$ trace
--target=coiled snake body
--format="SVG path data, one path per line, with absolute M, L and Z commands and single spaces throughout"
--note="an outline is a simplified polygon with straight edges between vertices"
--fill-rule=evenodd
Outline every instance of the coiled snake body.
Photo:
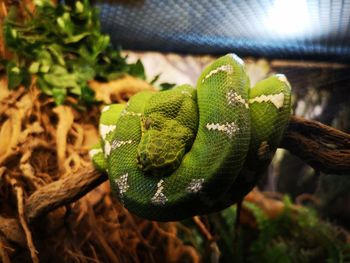
M 260 82 L 251 89 L 249 79 L 245 71 L 243 61 L 234 54 L 229 54 L 216 60 L 203 71 L 195 89 L 188 85 L 183 85 L 168 91 L 156 92 L 144 91 L 133 96 L 126 105 L 115 104 L 107 106 L 102 110 L 100 125 L 101 143 L 89 152 L 96 167 L 108 173 L 113 191 L 126 208 L 141 217 L 161 221 L 180 220 L 194 215 L 208 213 L 225 208 L 243 197 L 255 184 L 270 162 L 279 143 L 289 120 L 291 108 L 290 86 L 285 76 L 280 74 L 274 75 Z

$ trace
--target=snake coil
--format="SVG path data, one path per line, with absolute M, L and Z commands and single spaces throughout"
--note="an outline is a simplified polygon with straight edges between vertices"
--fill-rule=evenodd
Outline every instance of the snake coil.
M 229 54 L 216 60 L 203 71 L 195 89 L 188 85 L 183 85 L 168 91 L 156 92 L 144 91 L 133 96 L 126 105 L 113 104 L 103 108 L 100 123 L 101 142 L 89 152 L 97 168 L 108 173 L 113 192 L 127 209 L 141 217 L 153 220 L 164 221 L 180 220 L 194 215 L 210 213 L 225 208 L 240 199 L 253 188 L 260 176 L 268 166 L 277 148 L 289 121 L 291 109 L 291 88 L 285 76 L 277 74 L 261 81 L 251 88 L 242 60 L 234 54 Z

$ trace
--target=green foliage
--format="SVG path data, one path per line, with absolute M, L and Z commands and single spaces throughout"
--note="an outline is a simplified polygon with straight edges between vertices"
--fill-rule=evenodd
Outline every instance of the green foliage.
M 159 86 L 160 90 L 165 91 L 165 90 L 169 90 L 175 87 L 177 85 L 173 83 L 168 83 L 166 82 L 164 83 L 159 84 Z
M 160 91 L 170 90 L 171 89 L 175 87 L 177 85 L 173 83 L 169 83 L 166 82 L 158 84 L 158 87 Z M 156 84 L 159 79 L 159 78 L 161 74 L 159 74 L 155 76 L 150 82 L 151 85 Z
M 35 0 L 36 10 L 34 14 L 28 14 L 29 19 L 21 23 L 17 22 L 17 11 L 12 9 L 6 19 L 3 28 L 5 44 L 16 55 L 12 61 L 4 61 L 9 82 L 9 88 L 14 88 L 22 84 L 26 86 L 30 84 L 31 73 L 36 76 L 39 88 L 46 94 L 54 97 L 56 104 L 63 104 L 67 95 L 78 97 L 82 103 L 91 103 L 94 99 L 94 94 L 87 84 L 87 80 L 96 79 L 106 81 L 120 77 L 125 74 L 132 75 L 145 80 L 145 73 L 141 60 L 133 64 L 128 64 L 125 57 L 122 57 L 119 50 L 114 50 L 111 45 L 109 36 L 101 33 L 99 18 L 97 9 L 91 7 L 88 0 L 76 1 L 74 7 L 61 4 L 54 5 L 48 0 Z
M 263 211 L 253 203 L 245 202 L 243 206 L 251 211 L 257 224 L 257 228 L 252 228 L 242 225 L 236 250 L 237 251 L 233 251 L 234 234 L 234 225 L 236 214 L 236 210 L 234 206 L 227 209 L 218 214 L 209 217 L 210 222 L 214 225 L 215 230 L 220 238 L 218 242 L 222 253 L 221 262 L 243 262 L 282 263 L 335 262 L 339 263 L 344 262 L 350 262 L 350 245 L 345 243 L 345 239 L 340 230 L 330 224 L 319 219 L 315 211 L 308 208 L 303 208 L 296 213 L 291 210 L 291 202 L 289 198 L 284 197 L 285 211 L 278 217 L 274 219 L 269 219 Z

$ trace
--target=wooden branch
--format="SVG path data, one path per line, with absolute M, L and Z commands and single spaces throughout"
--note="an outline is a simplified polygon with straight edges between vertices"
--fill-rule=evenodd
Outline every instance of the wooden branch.
M 317 170 L 335 174 L 346 174 L 350 175 L 350 135 L 315 121 L 311 121 L 298 117 L 292 117 L 291 121 L 281 145 L 281 146 L 297 156 Z M 28 198 L 25 207 L 25 211 L 28 222 L 31 223 L 36 219 L 44 215 L 60 206 L 72 203 L 107 179 L 107 175 L 101 173 L 94 169 L 92 165 L 77 173 L 62 179 L 46 186 L 38 190 Z
M 350 175 L 350 134 L 345 133 L 336 129 L 318 122 L 304 119 L 304 118 L 293 116 L 291 119 L 289 126 L 280 145 L 281 147 L 286 149 L 301 159 L 315 169 L 326 173 Z
M 61 206 L 69 204 L 77 200 L 96 187 L 106 180 L 108 179 L 107 175 L 96 170 L 92 165 L 79 172 L 71 175 L 47 185 L 33 193 L 26 201 L 25 210 L 26 217 L 28 222 L 31 223 L 36 219 Z

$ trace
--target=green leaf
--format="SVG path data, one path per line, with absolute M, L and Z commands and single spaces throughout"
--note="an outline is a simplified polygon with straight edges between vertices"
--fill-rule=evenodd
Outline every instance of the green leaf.
M 132 64 L 131 63 L 130 68 L 128 73 L 133 76 L 137 77 L 141 79 L 145 79 L 145 73 L 143 65 L 141 61 L 140 60 L 136 60 L 138 61 L 134 64 Z
M 52 6 L 52 1 L 48 0 L 34 0 L 34 4 L 39 7 L 50 6 Z
M 72 88 L 79 87 L 78 83 L 77 82 L 77 78 L 76 74 L 73 73 L 71 74 L 67 72 L 66 68 L 62 67 L 63 66 L 55 65 L 57 66 L 52 66 L 51 71 L 43 75 L 43 78 L 47 84 L 48 83 L 51 86 L 61 88 Z
M 73 35 L 74 29 L 75 27 L 72 21 L 69 13 L 67 12 L 65 12 L 62 16 L 57 18 L 57 23 L 62 32 L 63 33 L 69 36 Z
M 52 55 L 55 59 L 60 65 L 65 66 L 65 62 L 62 51 L 62 47 L 60 45 L 56 44 L 53 44 L 48 46 L 48 50 L 50 51 Z
M 161 74 L 157 74 L 150 82 L 151 85 L 153 85 L 159 78 Z
M 98 37 L 95 45 L 93 45 L 93 52 L 95 57 L 96 57 L 107 48 L 110 43 L 110 37 L 106 35 L 102 35 Z
M 95 71 L 91 66 L 87 65 L 81 65 L 80 67 L 76 67 L 73 69 L 74 71 L 77 75 L 77 80 L 82 83 L 86 83 L 88 81 L 92 79 L 94 79 L 95 75 Z
M 89 86 L 85 85 L 81 87 L 81 93 L 80 100 L 88 104 L 92 104 L 95 100 L 95 94 L 94 92 Z
M 58 106 L 59 105 L 63 104 L 67 94 L 67 90 L 65 89 L 53 88 L 52 90 L 52 94 L 55 102 Z
M 40 67 L 39 72 L 44 73 L 48 73 L 51 67 L 49 66 L 51 65 L 46 65 L 42 64 Z
M 4 39 L 6 46 L 12 50 L 13 50 L 19 47 L 19 44 L 17 40 L 17 31 L 12 24 L 12 21 L 15 21 L 17 15 L 17 11 L 15 8 L 11 8 L 8 15 L 5 20 L 4 22 L 3 29 L 3 33 Z
M 10 89 L 12 89 L 19 86 L 22 82 L 23 78 L 23 75 L 20 68 L 18 67 L 14 61 L 7 62 L 6 71 L 8 79 L 8 85 Z
M 177 85 L 173 83 L 169 83 L 165 82 L 163 83 L 161 83 L 158 85 L 161 91 L 169 90 L 176 86 Z M 151 85 L 155 85 L 155 84 L 158 80 L 160 76 L 160 74 L 159 74 L 155 76 L 150 82 Z
M 38 61 L 39 61 L 41 65 L 40 70 L 40 72 L 47 72 L 54 63 L 53 62 L 52 57 L 49 51 L 47 50 L 41 50 L 39 53 L 38 57 Z
M 75 9 L 77 13 L 83 13 L 84 9 L 84 5 L 79 1 L 77 1 L 75 5 Z
M 37 82 L 38 86 L 43 93 L 47 95 L 52 96 L 53 92 L 52 91 L 52 87 L 47 83 L 45 81 L 42 75 L 38 75 Z
M 161 83 L 160 85 L 159 83 L 160 90 L 165 91 L 165 90 L 169 90 L 176 86 L 176 84 L 172 83 Z
M 65 38 L 64 37 L 64 42 L 65 44 L 69 44 L 76 43 L 80 41 L 84 38 L 90 35 L 90 32 L 86 32 L 79 34 L 75 35 L 71 35 Z
M 35 62 L 32 62 L 29 68 L 29 72 L 32 74 L 35 74 L 39 72 L 40 64 L 38 61 L 33 61 Z

